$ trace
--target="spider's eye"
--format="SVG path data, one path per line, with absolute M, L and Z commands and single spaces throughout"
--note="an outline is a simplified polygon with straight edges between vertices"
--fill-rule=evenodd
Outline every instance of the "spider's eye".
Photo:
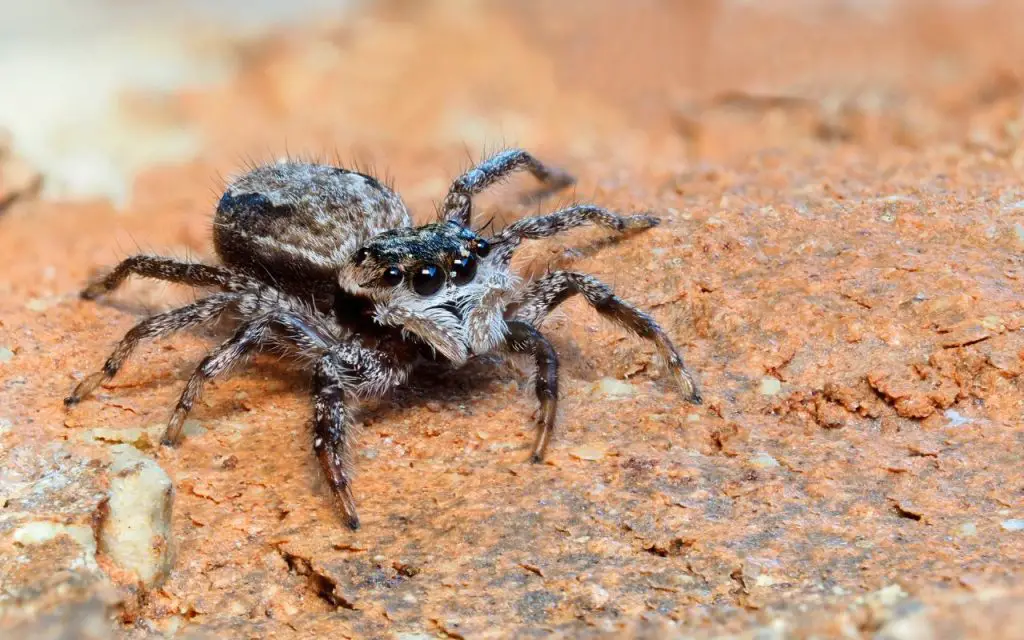
M 452 282 L 456 285 L 460 286 L 471 282 L 475 277 L 477 270 L 477 262 L 473 255 L 471 254 L 464 256 L 459 256 L 454 260 L 452 268 Z
M 413 276 L 412 282 L 414 291 L 421 296 L 428 296 L 437 292 L 441 287 L 444 281 L 444 276 L 442 270 L 436 266 L 427 264 L 419 267 Z
M 475 252 L 479 257 L 484 258 L 490 253 L 491 247 L 490 243 L 485 240 L 481 238 L 476 240 L 474 247 Z
M 392 266 L 385 271 L 381 278 L 382 282 L 387 286 L 392 287 L 396 286 L 402 282 L 403 278 L 403 273 L 398 267 Z
M 353 261 L 356 266 L 362 264 L 368 256 L 368 249 L 364 247 L 359 249 L 354 255 Z

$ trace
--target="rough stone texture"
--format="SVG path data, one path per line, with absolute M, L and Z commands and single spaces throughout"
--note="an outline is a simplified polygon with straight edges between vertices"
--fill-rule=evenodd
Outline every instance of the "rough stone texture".
M 127 444 L 115 445 L 110 452 L 86 448 L 76 452 L 58 443 L 39 444 L 14 443 L 14 433 L 7 432 L 0 452 L 0 591 L 0 634 L 18 629 L 35 629 L 13 637 L 45 637 L 49 634 L 73 633 L 77 626 L 107 630 L 111 609 L 116 606 L 129 618 L 147 589 L 164 578 L 170 566 L 171 481 L 155 462 Z
M 152 588 L 162 583 L 169 573 L 173 559 L 171 531 L 174 493 L 171 480 L 155 461 L 141 453 L 130 445 L 123 444 L 112 447 L 113 461 L 109 469 L 111 476 L 107 511 L 99 530 L 99 548 L 118 566 L 135 574 L 144 587 Z
M 552 633 L 575 637 L 1012 637 L 1020 622 L 1024 533 L 1008 523 L 1024 518 L 1021 484 L 1024 208 L 1022 118 L 1023 6 L 1009 1 L 941 8 L 932 3 L 899 2 L 884 16 L 806 9 L 810 14 L 729 2 L 647 3 L 535 1 L 494 8 L 462 2 L 388 2 L 348 25 L 290 32 L 245 47 L 241 73 L 231 83 L 174 97 L 180 117 L 205 135 L 207 150 L 199 163 L 154 169 L 138 179 L 133 203 L 121 214 L 102 204 L 19 204 L 0 223 L 0 348 L 0 416 L 5 446 L 38 448 L 57 440 L 74 450 L 125 441 L 150 450 L 176 486 L 173 529 L 178 559 L 167 580 L 130 612 L 126 635 L 174 632 L 205 637 L 532 637 Z M 176 288 L 132 281 L 109 304 L 83 303 L 75 294 L 87 277 L 139 248 L 172 255 L 210 256 L 211 176 L 237 171 L 240 157 L 268 159 L 286 144 L 293 154 L 350 157 L 389 172 L 421 220 L 467 160 L 503 143 L 523 145 L 581 177 L 574 198 L 662 215 L 664 225 L 620 243 L 592 230 L 525 248 L 517 263 L 527 274 L 564 266 L 594 273 L 662 321 L 702 380 L 706 402 L 698 408 L 679 401 L 648 346 L 628 339 L 574 299 L 546 326 L 565 363 L 560 429 L 545 466 L 526 464 L 534 402 L 525 372 L 481 361 L 446 379 L 428 375 L 365 413 L 356 455 L 363 530 L 346 531 L 316 475 L 306 424 L 309 414 L 307 381 L 269 356 L 212 385 L 193 416 L 203 424 L 176 450 L 154 447 L 150 427 L 165 420 L 183 381 L 216 335 L 182 335 L 146 348 L 110 386 L 65 416 L 59 401 L 77 378 L 93 370 L 139 315 L 189 299 Z M 513 192 L 525 179 L 480 200 L 497 225 L 537 209 L 516 205 Z M 86 553 L 71 534 L 52 537 L 65 565 Z
M 41 613 L 68 602 L 83 602 L 98 599 L 111 603 L 114 599 L 113 587 L 97 562 L 96 530 L 106 496 L 106 487 L 99 463 L 74 454 L 57 444 L 37 446 L 12 444 L 12 434 L 5 434 L 0 454 L 0 502 L 3 506 L 0 526 L 0 628 L 30 620 Z

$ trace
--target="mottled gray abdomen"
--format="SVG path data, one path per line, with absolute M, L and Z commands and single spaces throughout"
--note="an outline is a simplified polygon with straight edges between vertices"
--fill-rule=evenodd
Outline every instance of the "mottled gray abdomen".
M 339 265 L 370 237 L 391 228 L 412 226 L 408 210 L 398 195 L 373 177 L 335 167 L 297 162 L 283 162 L 256 168 L 231 183 L 220 200 L 214 221 L 213 238 L 216 251 L 225 264 L 292 291 L 318 290 L 334 285 Z

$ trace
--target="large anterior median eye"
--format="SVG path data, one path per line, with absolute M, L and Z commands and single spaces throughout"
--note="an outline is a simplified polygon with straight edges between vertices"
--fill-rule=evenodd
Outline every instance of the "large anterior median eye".
M 444 275 L 441 269 L 434 265 L 427 264 L 419 267 L 414 271 L 412 283 L 414 291 L 418 294 L 424 296 L 428 296 L 437 292 L 443 284 L 444 280 Z
M 464 256 L 459 256 L 453 261 L 452 272 L 452 282 L 456 285 L 460 286 L 471 282 L 475 277 L 477 270 L 477 261 L 471 253 Z

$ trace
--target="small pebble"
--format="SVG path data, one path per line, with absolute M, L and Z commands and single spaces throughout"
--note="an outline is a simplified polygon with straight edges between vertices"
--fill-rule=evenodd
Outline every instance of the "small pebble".
M 760 386 L 760 393 L 763 395 L 769 396 L 777 394 L 781 391 L 781 381 L 771 376 L 766 376 L 762 378 Z
M 597 388 L 604 396 L 612 398 L 622 398 L 631 396 L 635 393 L 635 389 L 632 384 L 613 378 L 603 378 L 597 384 Z
M 35 312 L 41 312 L 47 310 L 51 305 L 51 301 L 39 298 L 32 298 L 24 305 L 28 309 Z
M 601 459 L 606 455 L 607 447 L 600 445 L 583 445 L 570 450 L 569 454 L 576 459 L 590 461 L 596 461 Z
M 944 415 L 949 421 L 950 426 L 958 427 L 972 423 L 971 419 L 965 417 L 958 412 L 952 409 L 947 409 L 944 413 Z
M 1019 531 L 1024 531 L 1024 519 L 1009 519 L 1004 521 L 1000 524 L 1005 530 L 1014 532 Z
M 779 467 L 780 463 L 772 456 L 766 453 L 759 453 L 749 459 L 749 462 L 756 467 L 765 468 L 772 468 Z
M 977 525 L 973 522 L 969 521 L 961 524 L 958 530 L 959 535 L 964 536 L 973 536 L 977 534 Z
M 121 568 L 135 573 L 144 585 L 151 587 L 161 582 L 170 572 L 172 561 L 171 527 L 174 490 L 170 478 L 156 462 L 128 444 L 112 446 L 113 462 L 111 466 L 112 478 L 109 491 L 108 512 L 98 532 L 99 548 Z
M 9 362 L 13 359 L 14 355 L 13 351 L 7 347 L 0 347 L 0 363 L 5 363 Z
M 606 605 L 610 598 L 609 592 L 601 586 L 597 584 L 592 584 L 588 586 L 588 603 L 592 609 L 601 609 Z

